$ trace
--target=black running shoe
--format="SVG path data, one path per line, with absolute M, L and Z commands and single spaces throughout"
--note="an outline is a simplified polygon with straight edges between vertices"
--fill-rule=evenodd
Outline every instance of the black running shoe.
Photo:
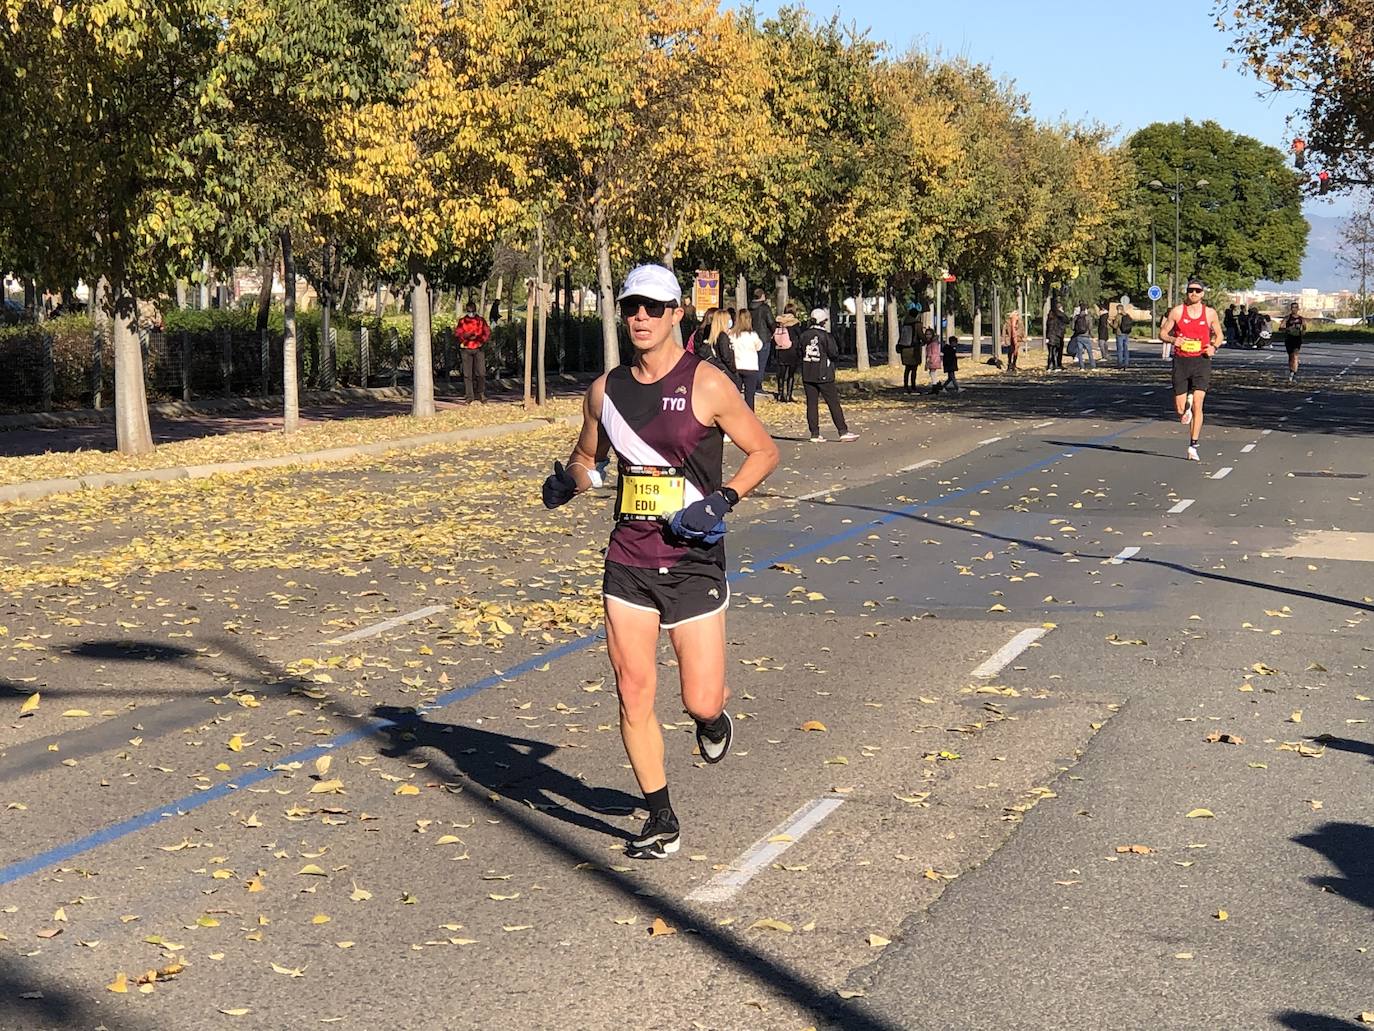
M 708 763 L 713 764 L 720 762 L 726 755 L 732 743 L 733 725 L 728 711 L 723 711 L 714 723 L 696 722 L 696 739 L 701 757 Z
M 680 846 L 680 830 L 678 821 L 672 810 L 666 809 L 650 814 L 639 835 L 631 841 L 627 847 L 627 854 L 635 858 L 663 858 L 677 852 Z

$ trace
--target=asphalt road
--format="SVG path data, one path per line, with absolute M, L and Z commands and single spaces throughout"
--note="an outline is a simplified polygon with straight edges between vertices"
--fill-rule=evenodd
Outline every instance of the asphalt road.
M 566 430 L 357 464 L 52 499 L 0 513 L 0 1028 L 784 1028 L 1354 1028 L 1374 1004 L 1374 834 L 1361 801 L 1374 781 L 1369 631 L 1374 349 L 1310 346 L 1302 381 L 1284 385 L 1275 352 L 1222 352 L 1199 463 L 1186 463 L 1161 363 L 1139 348 L 1134 370 L 973 381 L 958 398 L 887 394 L 856 406 L 857 444 L 805 444 L 796 406 L 763 409 L 783 447 L 783 468 L 734 521 L 730 647 L 735 754 L 715 768 L 697 761 L 665 647 L 659 698 L 684 849 L 669 863 L 630 862 L 622 848 L 643 817 L 615 728 L 615 703 L 595 613 L 607 505 L 586 498 L 553 515 L 536 506 L 542 468 L 569 443 Z M 171 967 L 145 994 L 136 979 Z

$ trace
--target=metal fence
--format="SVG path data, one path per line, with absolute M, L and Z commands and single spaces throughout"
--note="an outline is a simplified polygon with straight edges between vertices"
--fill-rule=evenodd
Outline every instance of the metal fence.
M 282 332 L 226 327 L 193 331 L 148 331 L 140 334 L 146 388 L 151 402 L 233 397 L 259 397 L 280 394 L 283 372 Z M 99 406 L 113 401 L 114 365 L 112 345 L 106 333 L 82 319 L 15 328 L 0 332 L 0 411 L 29 412 Z M 332 349 L 322 347 L 318 325 L 304 325 L 298 334 L 297 376 L 301 389 L 330 389 L 341 386 L 404 387 L 413 381 L 413 349 L 409 330 L 376 319 L 331 328 Z M 548 321 L 545 366 L 550 375 L 595 373 L 602 368 L 602 338 L 599 320 L 583 317 Z M 488 377 L 518 379 L 523 378 L 525 326 L 519 319 L 496 324 L 488 350 Z M 449 328 L 438 326 L 432 341 L 432 357 L 437 383 L 452 382 L 459 376 L 459 352 Z M 881 326 L 870 325 L 870 348 L 876 362 L 886 352 Z M 836 328 L 844 352 L 853 353 L 853 327 L 842 324 Z M 627 361 L 630 351 L 621 326 L 621 357 Z

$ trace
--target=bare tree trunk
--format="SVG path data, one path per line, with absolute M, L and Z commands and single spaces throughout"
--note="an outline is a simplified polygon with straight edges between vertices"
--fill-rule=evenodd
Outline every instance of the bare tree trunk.
M 211 307 L 210 290 L 211 269 L 209 257 L 205 256 L 202 261 L 201 274 L 201 281 L 199 285 L 199 305 L 201 310 L 207 310 Z
M 290 230 L 283 230 L 280 235 L 283 275 L 284 297 L 283 382 L 283 432 L 294 434 L 299 428 L 298 370 L 297 366 L 296 275 Z
M 983 356 L 982 341 L 982 329 L 981 290 L 979 284 L 975 281 L 972 285 L 972 302 L 973 306 L 972 329 L 972 356 L 974 363 L 980 362 Z
M 866 371 L 870 369 L 870 361 L 868 348 L 866 315 L 864 309 L 864 285 L 861 278 L 858 283 L 855 299 L 856 333 L 855 339 L 857 367 L 859 371 Z
M 748 306 L 748 288 L 747 279 L 744 273 L 740 272 L 737 276 L 735 291 L 735 303 L 736 311 L 747 310 Z
M 110 332 L 110 325 L 105 303 L 108 292 L 108 281 L 102 276 L 91 289 L 91 306 L 94 325 L 92 359 L 91 363 L 92 405 L 95 410 L 101 410 L 103 405 L 103 395 L 104 373 L 103 366 L 104 342 Z
M 1000 287 L 994 279 L 991 288 L 991 311 L 992 323 L 991 327 L 992 349 L 992 356 L 1000 362 L 1001 356 L 1001 326 Z
M 888 356 L 887 361 L 889 368 L 897 368 L 901 366 L 901 358 L 898 352 L 897 347 L 900 331 L 895 288 L 891 278 L 888 279 L 885 294 L 886 322 Z
M 320 299 L 321 305 L 320 343 L 321 364 L 318 377 L 320 389 L 331 390 L 335 387 L 336 359 L 332 328 L 334 271 L 333 265 L 334 243 L 332 235 L 324 240 L 321 253 Z
M 670 270 L 674 270 L 674 263 L 684 227 L 685 216 L 680 215 L 665 245 L 662 264 Z
M 176 305 L 179 310 L 186 310 L 188 302 L 188 287 L 185 280 L 178 278 L 175 283 L 175 295 Z
M 790 300 L 790 284 L 789 277 L 785 274 L 779 272 L 775 281 L 776 303 L 776 311 L 779 316 L 785 311 Z
M 427 417 L 435 415 L 431 328 L 431 313 L 429 284 L 423 272 L 413 268 L 411 286 L 411 300 L 413 355 L 413 394 L 412 415 L 419 417 Z
M 115 416 L 117 448 L 120 453 L 132 455 L 149 453 L 155 449 L 151 435 L 144 377 L 143 357 L 139 338 L 134 325 L 136 318 L 136 301 L 116 284 L 113 345 L 115 365 Z
M 609 371 L 619 365 L 619 347 L 614 306 L 614 286 L 611 276 L 609 230 L 603 201 L 597 199 L 593 208 L 593 218 L 598 258 L 598 287 L 602 327 L 604 370 Z
M 541 407 L 545 405 L 547 400 L 546 391 L 546 367 L 548 304 L 549 292 L 542 281 L 539 286 L 539 317 L 537 363 L 537 382 L 536 403 Z
M 534 336 L 534 312 L 536 301 L 534 290 L 534 280 L 526 280 L 527 286 L 526 319 L 523 375 L 524 395 L 523 403 L 526 408 L 532 407 L 533 403 L 532 388 L 532 375 Z
M 260 288 L 256 320 L 256 328 L 259 340 L 259 353 L 260 374 L 264 395 L 270 390 L 268 385 L 270 356 L 268 331 L 276 263 L 276 248 L 270 246 L 259 249 L 259 270 Z

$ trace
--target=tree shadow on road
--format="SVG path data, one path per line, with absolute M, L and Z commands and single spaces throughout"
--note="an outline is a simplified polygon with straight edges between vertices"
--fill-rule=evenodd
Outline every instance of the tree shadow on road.
M 147 1026 L 143 1022 L 130 1019 L 126 1007 L 115 1020 L 109 1012 L 101 1012 L 87 1000 L 79 997 L 42 976 L 22 969 L 12 960 L 3 957 L 0 961 L 0 1028 L 30 1031 L 67 1031 L 71 1029 L 103 1027 L 107 1022 L 123 1031 L 136 1031 Z M 21 998 L 25 995 L 39 995 L 39 998 Z
M 455 772 L 490 792 L 573 825 L 626 841 L 632 835 L 591 814 L 629 815 L 642 805 L 641 799 L 616 789 L 593 787 L 546 762 L 561 749 L 552 743 L 492 732 L 460 724 L 435 722 L 412 710 L 391 706 L 376 706 L 371 715 L 385 721 L 376 732 L 387 742 L 379 751 L 386 757 L 414 761 L 420 753 L 431 752 L 445 756 Z
M 1336 1017 L 1304 1011 L 1289 1010 L 1276 1014 L 1275 1018 L 1282 1027 L 1294 1031 L 1366 1031 L 1368 1025 Z
M 929 525 L 944 530 L 954 530 L 990 540 L 1014 544 L 1055 557 L 1072 556 L 1079 559 L 1096 559 L 1105 561 L 1114 555 L 1104 552 L 1099 554 L 1083 551 L 1067 551 L 1044 542 L 1008 534 L 1000 534 L 978 526 L 964 526 L 908 511 L 818 499 L 807 499 L 810 504 L 869 512 L 883 516 L 884 520 L 875 520 L 873 525 L 893 519 L 904 519 Z M 1188 576 L 1350 608 L 1368 610 L 1370 603 L 1292 587 L 1287 587 L 1196 568 L 1177 562 L 1138 555 L 1123 561 L 1131 564 L 1148 565 L 1169 569 Z
M 1307 877 L 1309 883 L 1326 891 L 1334 893 L 1370 909 L 1374 909 L 1374 827 L 1348 822 L 1329 822 L 1308 833 L 1295 836 L 1292 840 L 1322 855 L 1339 873 Z

